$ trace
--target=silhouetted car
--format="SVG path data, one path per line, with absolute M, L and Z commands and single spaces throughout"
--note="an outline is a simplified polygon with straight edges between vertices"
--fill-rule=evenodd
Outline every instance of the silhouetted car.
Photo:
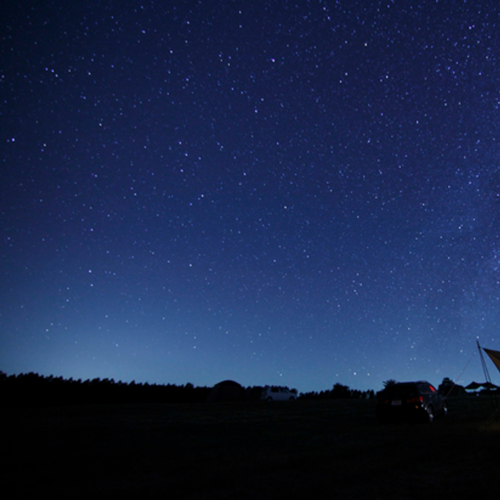
M 432 423 L 437 415 L 446 415 L 447 411 L 445 399 L 442 396 L 431 384 L 426 381 L 417 381 L 415 382 L 406 382 L 390 384 L 381 391 L 377 393 L 377 416 L 379 421 L 383 423 L 391 421 L 422 421 Z
M 272 386 L 267 386 L 262 389 L 261 399 L 268 401 L 291 401 L 297 399 L 297 391 L 294 389 L 290 390 L 286 387 Z

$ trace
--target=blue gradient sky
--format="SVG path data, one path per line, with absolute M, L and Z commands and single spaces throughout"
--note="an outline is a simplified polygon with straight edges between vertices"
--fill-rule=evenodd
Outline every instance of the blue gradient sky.
M 380 389 L 384 380 L 426 379 L 437 385 L 446 376 L 465 384 L 484 379 L 475 342 L 499 350 L 500 282 L 500 4 L 490 1 L 401 2 L 335 1 L 287 2 L 106 2 L 19 2 L 2 7 L 1 168 L 0 369 L 8 374 L 32 371 L 47 375 L 159 383 L 211 385 L 228 378 L 247 385 L 280 384 L 306 391 L 328 389 L 338 382 L 357 389 Z

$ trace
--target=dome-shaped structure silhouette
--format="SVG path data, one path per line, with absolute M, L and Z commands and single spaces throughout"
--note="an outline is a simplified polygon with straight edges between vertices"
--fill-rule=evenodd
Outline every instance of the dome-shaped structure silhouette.
M 214 386 L 207 399 L 207 402 L 220 402 L 237 401 L 241 401 L 245 399 L 245 389 L 238 383 L 229 379 L 224 381 L 220 382 Z

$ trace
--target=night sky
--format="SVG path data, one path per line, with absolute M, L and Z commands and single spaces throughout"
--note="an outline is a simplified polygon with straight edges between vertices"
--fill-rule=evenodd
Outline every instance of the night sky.
M 329 389 L 337 382 L 358 389 L 381 389 L 385 380 L 426 379 L 437 385 L 447 376 L 463 384 L 484 379 L 475 341 L 493 349 L 500 349 L 500 5 L 496 0 L 276 1 L 181 1 L 75 2 L 22 0 L 1 6 L 1 166 L 0 369 L 8 374 L 32 372 L 54 376 L 210 386 L 226 378 L 248 385 L 280 384 L 306 391 Z M 499 383 L 500 375 L 491 369 L 493 382 Z

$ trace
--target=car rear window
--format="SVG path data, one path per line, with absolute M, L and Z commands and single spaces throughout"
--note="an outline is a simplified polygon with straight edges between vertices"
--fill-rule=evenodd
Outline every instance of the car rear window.
M 398 384 L 386 387 L 384 390 L 385 395 L 391 397 L 405 397 L 418 394 L 418 390 L 416 384 L 409 384 L 401 383 L 403 384 Z

